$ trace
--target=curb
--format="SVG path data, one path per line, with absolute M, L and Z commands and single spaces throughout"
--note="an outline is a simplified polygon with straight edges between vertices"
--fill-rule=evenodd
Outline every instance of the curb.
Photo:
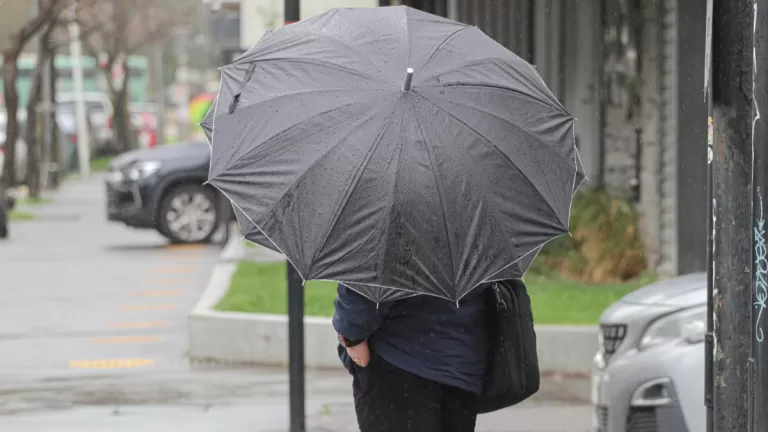
M 288 365 L 288 318 L 284 315 L 239 313 L 214 311 L 215 306 L 226 292 L 239 260 L 247 256 L 242 236 L 232 235 L 221 256 L 221 262 L 215 266 L 206 290 L 188 317 L 189 356 L 193 361 L 210 362 L 223 364 Z M 540 325 L 536 327 L 539 362 L 543 374 L 586 376 L 591 372 L 594 354 L 598 351 L 597 326 L 562 326 Z M 308 368 L 342 368 L 337 355 L 337 336 L 329 317 L 305 317 L 305 363 Z

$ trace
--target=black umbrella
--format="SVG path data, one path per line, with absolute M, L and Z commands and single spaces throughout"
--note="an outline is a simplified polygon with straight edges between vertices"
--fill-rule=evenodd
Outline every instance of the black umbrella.
M 376 301 L 426 294 L 457 301 L 484 281 L 522 276 L 542 245 L 568 230 L 571 198 L 584 177 L 575 145 L 574 121 L 545 85 L 533 67 L 473 27 L 406 7 L 337 9 L 276 30 L 222 71 L 221 89 L 216 104 L 209 182 L 232 200 L 246 238 L 286 255 L 304 279 L 338 280 Z

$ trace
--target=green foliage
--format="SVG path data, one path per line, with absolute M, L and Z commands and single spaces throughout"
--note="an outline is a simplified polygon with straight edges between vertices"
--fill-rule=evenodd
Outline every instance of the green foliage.
M 611 283 L 632 279 L 638 276 L 646 269 L 645 246 L 639 231 L 639 215 L 627 201 L 612 197 L 603 190 L 587 189 L 578 193 L 573 202 L 570 224 L 571 236 L 564 235 L 546 245 L 534 263 L 532 270 L 539 273 L 559 273 L 562 277 L 574 279 L 586 282 Z

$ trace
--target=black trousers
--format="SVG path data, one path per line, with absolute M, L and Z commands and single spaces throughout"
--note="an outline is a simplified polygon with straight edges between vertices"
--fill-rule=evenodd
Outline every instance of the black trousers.
M 408 431 L 429 432 L 471 432 L 475 431 L 477 395 L 464 390 L 430 381 L 399 369 L 375 355 L 367 367 L 354 366 L 353 392 L 358 423 L 361 432 L 404 432 Z

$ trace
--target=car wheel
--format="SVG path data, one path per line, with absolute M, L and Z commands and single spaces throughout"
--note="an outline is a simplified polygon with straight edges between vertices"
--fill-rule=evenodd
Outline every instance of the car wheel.
M 186 184 L 173 189 L 163 198 L 158 217 L 158 231 L 174 243 L 204 243 L 209 242 L 217 230 L 219 223 L 219 211 L 215 193 L 210 189 L 198 185 Z

